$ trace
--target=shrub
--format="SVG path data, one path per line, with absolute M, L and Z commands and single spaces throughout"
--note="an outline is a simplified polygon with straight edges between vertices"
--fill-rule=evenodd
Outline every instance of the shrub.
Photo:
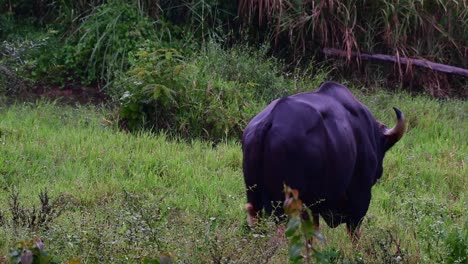
M 290 93 L 290 88 L 288 88 L 289 80 L 284 78 L 283 69 L 280 62 L 273 58 L 266 55 L 268 48 L 265 44 L 258 49 L 243 45 L 238 45 L 225 50 L 218 44 L 212 41 L 199 53 L 194 55 L 191 59 L 199 69 L 199 74 L 198 79 L 203 79 L 206 83 L 213 79 L 218 79 L 250 85 L 249 90 L 253 91 L 256 100 L 262 99 L 271 100 Z
M 199 137 L 216 140 L 231 137 L 239 138 L 243 129 L 252 116 L 258 112 L 266 103 L 278 97 L 295 91 L 286 88 L 291 81 L 280 76 L 281 70 L 273 59 L 265 59 L 261 52 L 256 52 L 244 46 L 235 47 L 229 50 L 224 50 L 216 43 L 209 43 L 204 50 L 188 58 L 184 57 L 179 51 L 172 49 L 160 49 L 153 43 L 148 41 L 130 55 L 130 70 L 117 81 L 112 88 L 113 97 L 121 96 L 121 115 L 123 123 L 130 130 L 145 128 L 163 129 L 184 137 Z M 326 74 L 320 74 L 311 82 L 307 82 L 301 79 L 297 92 L 314 82 L 322 81 Z
M 136 52 L 130 53 L 129 62 L 131 66 L 129 71 L 115 84 L 116 86 L 111 92 L 114 97 L 121 95 L 121 108 L 120 115 L 124 119 L 129 129 L 135 129 L 155 126 L 159 128 L 170 128 L 173 122 L 175 113 L 178 106 L 178 97 L 184 94 L 184 90 L 189 81 L 185 77 L 186 65 L 184 59 L 178 51 L 173 49 L 160 49 L 151 45 L 151 42 L 147 42 Z
M 21 73 L 35 83 L 60 85 L 71 84 L 97 85 L 106 87 L 119 73 L 128 70 L 128 54 L 146 39 L 153 39 L 159 42 L 172 41 L 172 35 L 183 30 L 161 21 L 157 23 L 150 21 L 136 1 L 111 0 L 104 3 L 92 3 L 85 13 L 86 15 L 76 13 L 75 20 L 81 22 L 75 27 L 64 22 L 67 26 L 58 23 L 49 25 L 46 30 L 39 28 L 32 29 L 27 33 L 27 37 L 21 37 L 2 45 L 2 50 L 8 52 L 6 57 L 16 65 Z M 55 8 L 64 7 L 63 12 L 69 12 L 68 8 L 73 8 L 72 3 L 54 3 Z M 183 46 L 179 41 L 173 41 L 174 46 Z M 5 48 L 16 48 L 11 50 Z
M 206 79 L 202 68 L 197 67 L 196 61 L 190 63 L 175 49 L 160 49 L 148 42 L 138 52 L 132 53 L 130 58 L 131 68 L 127 73 L 128 77 L 123 77 L 118 86 L 127 88 L 122 97 L 121 115 L 129 129 L 150 128 L 169 130 L 181 136 L 199 136 L 214 139 L 239 132 L 242 122 L 242 96 L 248 96 L 248 93 L 241 94 L 242 85 L 247 86 L 252 85 L 216 78 L 212 75 Z
M 66 58 L 65 65 L 72 65 L 74 72 L 82 76 L 82 79 L 89 83 L 96 80 L 103 85 L 114 78 L 116 73 L 126 69 L 127 63 L 127 54 L 134 49 L 138 44 L 151 37 L 154 33 L 154 28 L 151 22 L 143 15 L 139 13 L 136 6 L 119 0 L 114 1 L 110 1 L 94 8 L 89 16 L 83 18 L 83 21 L 75 33 L 72 37 L 78 40 L 75 49 L 67 53 L 68 57 Z
M 28 79 L 34 83 L 42 83 L 63 85 L 66 81 L 70 81 L 76 76 L 72 74 L 75 70 L 74 64 L 66 64 L 66 56 L 73 56 L 68 53 L 73 53 L 73 43 L 63 43 L 58 35 L 58 32 L 52 30 L 41 34 L 42 35 L 33 41 L 37 44 L 25 54 L 25 60 L 23 65 L 20 65 L 19 70 L 24 78 Z

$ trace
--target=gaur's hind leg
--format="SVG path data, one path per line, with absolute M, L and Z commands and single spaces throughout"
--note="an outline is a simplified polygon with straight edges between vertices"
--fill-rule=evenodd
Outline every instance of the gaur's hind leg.
M 258 212 L 255 208 L 253 204 L 248 202 L 245 207 L 245 209 L 247 213 L 247 222 L 250 227 L 252 227 L 257 223 L 258 219 Z
M 247 215 L 247 219 L 248 225 L 252 227 L 257 221 L 259 213 L 263 209 L 262 200 L 262 188 L 261 183 L 259 178 L 262 176 L 261 167 L 259 164 L 259 155 L 253 147 L 244 148 L 244 156 L 243 165 L 244 179 L 246 187 L 246 191 L 247 201 L 245 208 Z
M 316 232 L 320 232 L 319 214 L 317 213 L 318 214 L 313 214 L 313 218 L 314 230 Z

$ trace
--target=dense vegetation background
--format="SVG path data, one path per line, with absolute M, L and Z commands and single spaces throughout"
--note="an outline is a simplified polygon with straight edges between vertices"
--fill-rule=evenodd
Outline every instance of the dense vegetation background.
M 53 0 L 0 0 L 1 75 L 3 88 L 8 94 L 21 94 L 32 91 L 39 93 L 85 93 L 95 98 L 100 96 L 121 104 L 122 125 L 130 130 L 146 127 L 169 130 L 180 135 L 219 139 L 226 136 L 238 136 L 245 123 L 245 117 L 257 111 L 251 101 L 269 100 L 292 92 L 286 89 L 282 79 L 285 73 L 297 81 L 298 85 L 311 77 L 343 79 L 372 89 L 376 87 L 427 93 L 435 97 L 467 97 L 467 78 L 403 64 L 360 60 L 352 56 L 351 52 L 380 53 L 399 57 L 422 58 L 468 69 L 468 6 L 466 1 L 324 1 L 310 0 L 298 1 L 252 0 L 230 1 L 208 0 L 195 1 L 181 0 L 108 0 L 59 1 Z M 325 57 L 322 48 L 339 48 L 347 54 L 345 59 Z M 49 92 L 57 87 L 63 90 Z
M 247 122 L 270 101 L 280 96 L 315 89 L 323 81 L 333 79 L 345 83 L 386 123 L 392 123 L 391 106 L 396 105 L 403 109 L 409 120 L 408 135 L 387 156 L 384 179 L 375 189 L 370 215 L 365 221 L 365 237 L 357 248 L 353 248 L 342 231 L 324 230 L 327 242 L 315 256 L 317 262 L 364 263 L 467 263 L 468 221 L 466 215 L 467 104 L 468 78 L 400 63 L 361 60 L 352 53 L 379 53 L 401 58 L 417 58 L 468 69 L 468 2 L 452 0 L 415 1 L 395 0 L 360 1 L 350 0 L 241 0 L 237 1 L 221 0 L 0 0 L 0 187 L 0 257 L 19 241 L 38 235 L 43 238 L 52 254 L 62 260 L 78 259 L 83 262 L 139 262 L 167 255 L 176 261 L 201 262 L 284 262 L 288 254 L 285 242 L 274 240 L 274 227 L 268 222 L 258 230 L 249 231 L 242 227 L 244 195 L 241 171 L 240 135 Z M 323 48 L 335 48 L 345 51 L 342 58 L 323 55 Z M 70 104 L 74 107 L 42 101 L 37 98 L 47 98 Z M 34 207 L 39 193 L 41 205 Z M 55 198 L 46 196 L 46 188 Z

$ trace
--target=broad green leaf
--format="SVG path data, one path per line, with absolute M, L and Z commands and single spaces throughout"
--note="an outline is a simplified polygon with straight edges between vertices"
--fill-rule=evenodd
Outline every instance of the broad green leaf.
M 294 263 L 302 263 L 302 260 L 303 258 L 301 254 L 302 252 L 302 245 L 296 244 L 298 245 L 292 244 L 289 248 L 289 260 Z
M 299 217 L 295 217 L 295 218 L 290 219 L 287 224 L 287 227 L 285 233 L 286 237 L 290 237 L 297 231 L 300 226 L 301 222 L 301 220 Z

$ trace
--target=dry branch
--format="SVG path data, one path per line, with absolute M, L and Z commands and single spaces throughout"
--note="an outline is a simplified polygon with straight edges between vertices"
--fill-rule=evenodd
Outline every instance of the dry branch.
M 372 59 L 376 60 L 387 61 L 396 63 L 410 65 L 414 65 L 431 69 L 437 71 L 447 73 L 460 75 L 468 78 L 468 69 L 437 63 L 422 59 L 416 59 L 400 57 L 382 54 L 371 54 L 351 52 L 351 56 L 356 56 L 361 59 Z M 331 48 L 324 48 L 323 51 L 324 54 L 334 56 L 347 57 L 347 53 L 342 50 Z

